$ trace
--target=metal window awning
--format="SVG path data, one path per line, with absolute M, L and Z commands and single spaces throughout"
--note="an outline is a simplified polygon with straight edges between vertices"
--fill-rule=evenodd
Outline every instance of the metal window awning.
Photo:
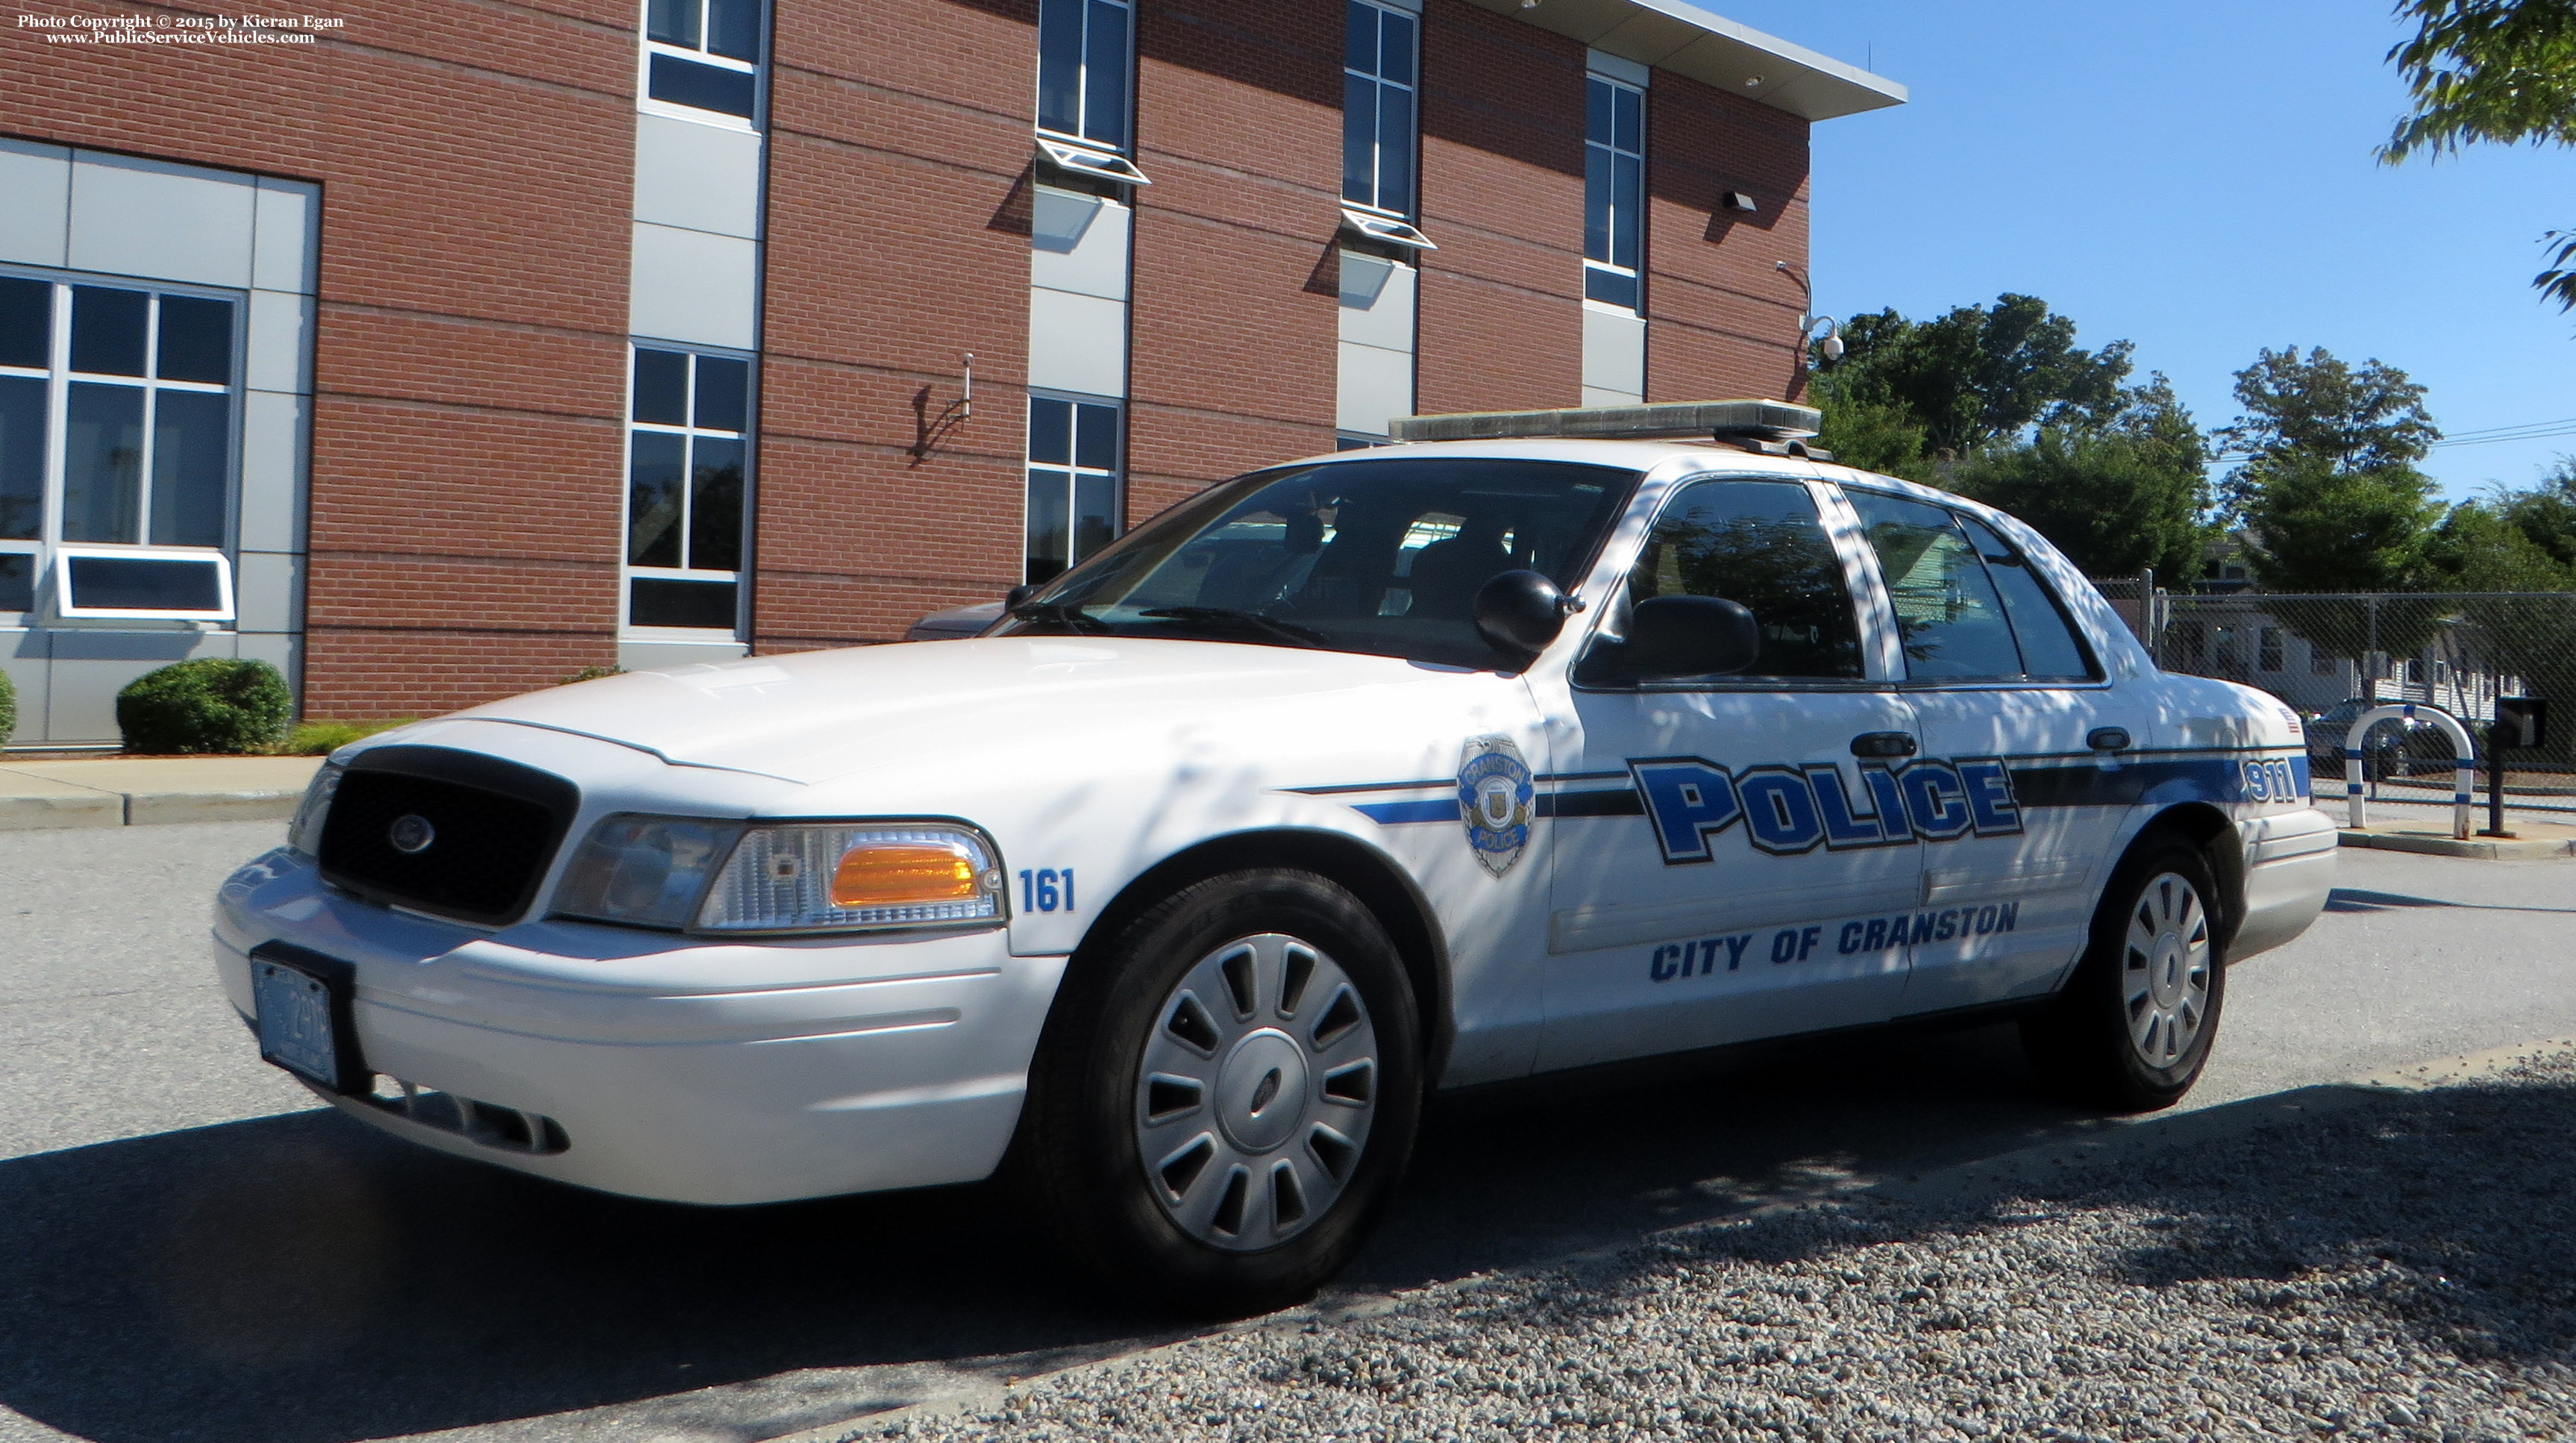
M 1522 0 L 1470 0 L 1476 5 L 1567 37 L 1603 52 L 1690 78 L 1807 120 L 1816 121 L 1904 104 L 1909 96 L 1904 85 L 1769 35 L 1681 0 L 1543 0 L 1526 7 Z

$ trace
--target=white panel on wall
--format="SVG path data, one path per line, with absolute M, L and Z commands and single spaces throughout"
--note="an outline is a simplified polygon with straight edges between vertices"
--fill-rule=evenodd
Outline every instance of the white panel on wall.
M 1111 397 L 1126 396 L 1126 306 L 1119 301 L 1049 289 L 1031 289 L 1028 384 L 1032 387 Z
M 237 543 L 245 550 L 304 551 L 304 517 L 308 403 L 302 396 L 253 390 L 244 396 L 244 432 Z
M 1641 88 L 1649 86 L 1651 73 L 1650 66 L 1597 49 L 1587 49 L 1587 69 L 1597 74 Z
M 740 641 L 700 643 L 682 643 L 619 641 L 618 646 L 618 664 L 630 671 L 719 663 L 748 656 L 748 645 Z
M 300 628 L 303 557 L 290 554 L 244 550 L 237 556 L 235 567 L 237 629 L 243 632 L 286 632 Z
M 71 151 L 65 148 L 0 138 L 0 196 L 7 199 L 0 207 L 0 260 L 57 268 L 66 263 Z
M 1036 286 L 1120 301 L 1128 300 L 1131 211 L 1126 206 L 1102 197 L 1038 185 L 1033 198 L 1031 280 Z
M 1643 394 L 1599 388 L 1587 385 L 1581 388 L 1580 405 L 1585 408 L 1634 406 L 1643 404 Z
M 319 187 L 309 183 L 262 177 L 257 183 L 252 285 L 258 289 L 309 294 L 317 289 Z
M 1398 351 L 1344 341 L 1337 346 L 1337 430 L 1373 435 L 1385 435 L 1392 417 L 1414 414 L 1413 357 L 1409 351 Z
M 250 633 L 238 636 L 235 654 L 242 659 L 266 661 L 280 670 L 294 689 L 301 695 L 300 669 L 302 640 L 300 636 L 276 633 Z
M 1415 319 L 1419 274 L 1414 268 L 1365 254 L 1345 250 L 1339 257 L 1340 285 L 1339 338 L 1344 341 L 1410 353 L 1416 348 Z
M 634 229 L 629 331 L 639 337 L 742 349 L 755 347 L 758 294 L 758 242 L 638 221 Z
M 762 138 L 757 134 L 648 114 L 637 115 L 634 216 L 640 221 L 748 239 L 759 239 L 761 218 Z
M 1641 317 L 1585 307 L 1583 314 L 1582 380 L 1585 387 L 1643 396 L 1644 391 L 1646 324 Z
M 250 292 L 245 384 L 250 390 L 309 394 L 311 390 L 312 327 L 315 301 L 312 296 L 262 290 Z
M 80 150 L 72 158 L 68 267 L 79 270 L 241 288 L 250 287 L 256 189 L 253 177 Z

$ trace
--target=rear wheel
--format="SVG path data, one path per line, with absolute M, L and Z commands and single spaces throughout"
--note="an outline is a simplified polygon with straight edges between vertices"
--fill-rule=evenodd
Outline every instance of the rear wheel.
M 2070 982 L 2050 1006 L 2021 1023 L 2024 1048 L 2045 1082 L 2083 1102 L 2121 1112 L 2151 1111 L 2172 1105 L 2190 1089 L 2208 1058 L 2222 1011 L 2226 980 L 2217 884 L 2205 854 L 2180 837 L 2162 832 L 2141 840 L 2115 870 L 2094 920 L 2088 947 Z
M 1140 916 L 1068 977 L 1033 1065 L 1017 1160 L 1026 1199 L 1071 1258 L 1111 1285 L 1193 1312 L 1235 1314 L 1266 1310 L 1306 1296 L 1356 1252 L 1409 1157 L 1422 1091 L 1414 1000 L 1395 949 L 1372 914 L 1346 890 L 1314 873 L 1260 869 L 1221 876 L 1186 889 Z

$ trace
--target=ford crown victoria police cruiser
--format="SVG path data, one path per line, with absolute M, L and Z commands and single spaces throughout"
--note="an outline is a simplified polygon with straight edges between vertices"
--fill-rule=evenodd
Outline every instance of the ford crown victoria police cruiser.
M 286 847 L 248 864 L 221 889 L 214 958 L 263 1051 L 355 1117 L 437 1149 L 619 1194 L 744 1204 L 983 1179 L 1009 1162 L 1039 1220 L 1108 1276 L 1199 1308 L 1258 1308 L 1309 1290 L 1349 1256 L 1405 1166 L 1424 1092 L 1631 1057 L 1907 1020 L 2016 1018 L 2043 1074 L 2108 1109 L 2153 1109 L 2181 1096 L 2210 1054 L 2230 962 L 2297 936 L 2330 889 L 2336 831 L 2313 806 L 2297 717 L 2261 692 L 2157 671 L 2112 610 L 2045 541 L 2006 515 L 1920 486 L 1823 464 L 1777 438 L 1814 414 L 1768 402 L 1413 420 L 1416 434 L 1478 435 L 1300 461 L 1211 487 L 1028 596 L 981 638 L 781 656 L 620 676 L 489 705 L 352 744 L 319 773 Z M 1698 441 L 1565 438 L 1698 426 Z

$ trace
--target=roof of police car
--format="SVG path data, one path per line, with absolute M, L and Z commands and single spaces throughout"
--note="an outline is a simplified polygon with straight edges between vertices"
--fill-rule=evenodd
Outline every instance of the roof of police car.
M 1623 467 L 1646 473 L 1675 460 L 1696 462 L 1704 472 L 1850 482 L 1989 513 L 1993 508 L 1940 489 L 1831 462 L 1753 452 L 1729 442 L 1686 438 L 1617 439 L 1533 437 L 1396 443 L 1284 461 L 1270 470 L 1324 463 L 1342 463 L 1397 459 L 1462 458 L 1560 461 Z

